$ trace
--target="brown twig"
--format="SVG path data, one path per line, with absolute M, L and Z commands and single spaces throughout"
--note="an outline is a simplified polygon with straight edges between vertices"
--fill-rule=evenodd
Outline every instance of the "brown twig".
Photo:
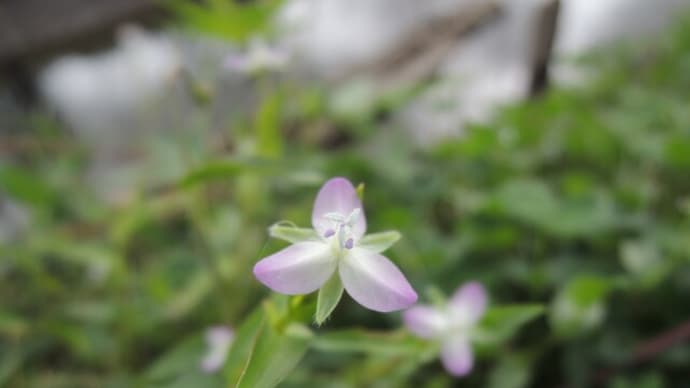
M 416 84 L 433 77 L 438 67 L 460 40 L 475 29 L 494 19 L 500 12 L 500 8 L 496 1 L 486 1 L 473 6 L 463 6 L 456 11 L 434 19 L 417 29 L 409 33 L 404 39 L 400 39 L 401 43 L 379 57 L 376 61 L 352 69 L 342 78 L 349 79 L 356 75 L 363 75 L 370 76 L 376 79 L 380 89 L 389 90 Z
M 658 356 L 674 346 L 690 340 L 690 319 L 679 325 L 663 332 L 637 345 L 634 350 L 630 359 L 626 362 L 619 366 L 600 369 L 591 379 L 592 386 L 604 386 L 613 377 L 620 373 L 622 369 L 638 366 L 653 360 Z M 559 386 L 563 388 L 568 388 L 568 384 L 563 384 Z

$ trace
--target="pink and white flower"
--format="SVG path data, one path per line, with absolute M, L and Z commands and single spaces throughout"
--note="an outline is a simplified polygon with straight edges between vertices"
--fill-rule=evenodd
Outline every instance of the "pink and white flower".
M 367 224 L 362 204 L 353 185 L 345 178 L 338 177 L 329 180 L 322 186 L 315 200 L 312 215 L 312 223 L 314 230 L 306 238 L 290 240 L 294 244 L 263 259 L 254 266 L 254 273 L 257 279 L 276 292 L 290 295 L 310 293 L 320 288 L 333 276 L 339 276 L 346 292 L 358 303 L 371 310 L 382 312 L 390 312 L 407 308 L 416 302 L 417 295 L 399 269 L 387 258 L 379 253 L 391 244 L 368 243 L 365 235 Z
M 444 306 L 439 307 L 427 305 L 419 305 L 411 308 L 404 312 L 403 319 L 406 326 L 410 331 L 419 337 L 439 341 L 441 348 L 441 361 L 445 368 L 451 375 L 460 377 L 469 374 L 473 367 L 474 359 L 470 341 L 475 333 L 475 327 L 487 309 L 487 295 L 483 286 L 477 282 L 469 282 L 457 289 L 448 303 Z

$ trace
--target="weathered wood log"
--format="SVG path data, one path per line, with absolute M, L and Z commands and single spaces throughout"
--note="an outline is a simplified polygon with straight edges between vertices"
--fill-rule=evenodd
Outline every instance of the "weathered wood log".
M 385 53 L 376 61 L 366 65 L 353 68 L 344 78 L 363 75 L 372 77 L 377 80 L 378 90 L 389 90 L 418 84 L 433 77 L 439 66 L 452 50 L 460 39 L 470 34 L 473 30 L 486 24 L 500 14 L 500 7 L 496 1 L 488 1 L 467 7 L 460 7 L 457 11 L 433 19 L 424 25 L 408 34 L 404 39 L 400 39 L 400 44 Z
M 548 74 L 548 67 L 557 30 L 558 18 L 560 7 L 560 0 L 548 0 L 543 6 L 540 12 L 533 39 L 534 44 L 532 53 L 531 62 L 532 75 L 530 87 L 530 94 L 532 97 L 537 96 L 547 89 L 549 81 Z
M 0 0 L 0 68 L 10 63 L 31 61 L 53 55 L 57 52 L 92 44 L 98 40 L 109 39 L 117 25 L 130 21 L 150 21 L 162 15 L 161 7 L 153 0 Z

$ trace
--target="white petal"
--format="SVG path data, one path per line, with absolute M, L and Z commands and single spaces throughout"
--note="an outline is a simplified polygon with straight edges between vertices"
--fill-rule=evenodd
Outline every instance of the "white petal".
M 352 298 L 365 307 L 380 312 L 389 312 L 404 309 L 415 303 L 417 299 L 417 295 L 399 269 L 387 258 L 374 252 L 358 248 L 353 248 L 343 257 L 339 266 L 340 275 L 345 289 Z
M 254 274 L 258 280 L 276 292 L 292 295 L 299 294 L 306 294 L 314 291 L 323 285 L 336 269 L 337 261 L 331 250 L 330 246 L 322 242 L 300 242 L 292 245 L 274 254 L 263 259 L 254 266 Z
M 231 344 L 234 338 L 234 334 L 233 330 L 226 326 L 216 326 L 208 329 L 206 333 L 206 339 L 208 347 L 208 352 L 201 361 L 201 365 L 202 370 L 208 373 L 212 373 L 218 371 L 224 364 Z

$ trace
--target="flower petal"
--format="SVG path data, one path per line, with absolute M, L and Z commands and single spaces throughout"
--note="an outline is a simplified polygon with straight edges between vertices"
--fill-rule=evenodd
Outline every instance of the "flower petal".
M 360 213 L 352 227 L 352 233 L 357 239 L 362 237 L 366 231 L 366 221 L 362 205 L 354 187 L 350 181 L 341 177 L 337 177 L 329 180 L 322 186 L 315 200 L 312 215 L 312 225 L 322 236 L 334 225 L 323 217 L 329 213 L 337 213 L 347 218 L 355 209 L 360 209 Z
M 292 245 L 274 254 L 263 259 L 256 264 L 253 271 L 257 279 L 276 292 L 292 295 L 297 294 L 306 294 L 314 291 L 323 285 L 333 273 L 337 265 L 337 261 L 330 248 L 327 244 L 320 242 L 300 242 Z
M 418 305 L 406 310 L 403 314 L 403 320 L 407 328 L 416 335 L 422 338 L 432 338 L 438 336 L 447 326 L 447 320 L 444 315 L 432 306 L 424 305 Z
M 356 301 L 365 307 L 375 311 L 384 312 L 389 312 L 407 308 L 416 302 L 417 295 L 399 269 L 387 258 L 374 252 L 358 248 L 353 248 L 341 260 L 339 267 L 340 276 L 346 291 Z
M 442 342 L 441 349 L 441 361 L 448 373 L 454 376 L 459 377 L 465 376 L 470 373 L 473 367 L 474 360 L 471 348 L 469 344 L 465 339 L 460 337 L 454 338 L 451 337 Z
M 486 310 L 488 297 L 485 289 L 480 282 L 473 281 L 466 283 L 459 288 L 453 295 L 450 302 L 451 306 L 463 312 L 468 315 L 468 321 L 473 323 L 479 320 Z

